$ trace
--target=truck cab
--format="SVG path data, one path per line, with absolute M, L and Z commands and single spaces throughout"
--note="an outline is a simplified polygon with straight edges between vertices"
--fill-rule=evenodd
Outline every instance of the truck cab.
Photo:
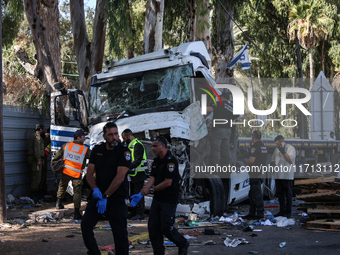
M 51 129 L 52 151 L 57 151 L 62 144 L 71 140 L 76 129 L 81 128 L 89 131 L 87 146 L 92 147 L 103 141 L 102 128 L 109 121 L 114 121 L 117 125 L 120 133 L 127 128 L 131 129 L 135 136 L 144 144 L 149 162 L 151 163 L 154 156 L 151 150 L 152 138 L 158 135 L 164 136 L 169 142 L 169 151 L 178 158 L 181 181 L 181 188 L 180 201 L 186 203 L 197 203 L 203 201 L 210 201 L 210 213 L 216 215 L 222 215 L 227 204 L 244 200 L 248 197 L 249 185 L 247 181 L 248 176 L 238 175 L 223 181 L 219 178 L 206 178 L 196 179 L 190 170 L 190 157 L 197 156 L 194 150 L 195 144 L 206 138 L 208 134 L 204 119 L 201 114 L 199 98 L 195 94 L 194 77 L 203 79 L 204 83 L 212 87 L 216 84 L 211 72 L 211 59 L 202 41 L 183 43 L 177 47 L 147 54 L 127 60 L 125 59 L 107 65 L 104 71 L 93 76 L 91 80 L 91 87 L 87 98 L 85 92 L 78 90 L 59 91 L 51 94 Z M 199 130 L 192 130 L 192 116 L 202 124 Z

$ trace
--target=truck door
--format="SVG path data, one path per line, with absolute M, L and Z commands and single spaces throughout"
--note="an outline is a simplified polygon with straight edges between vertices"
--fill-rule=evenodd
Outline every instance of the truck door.
M 51 93 L 51 107 L 50 105 L 51 125 L 50 130 L 52 145 L 51 143 L 52 158 L 64 143 L 68 142 L 73 140 L 73 136 L 75 131 L 79 129 L 82 129 L 87 132 L 89 131 L 88 126 L 88 109 L 84 93 L 80 90 L 73 89 L 67 91 Z M 90 142 L 89 137 L 88 135 L 85 144 L 88 146 Z

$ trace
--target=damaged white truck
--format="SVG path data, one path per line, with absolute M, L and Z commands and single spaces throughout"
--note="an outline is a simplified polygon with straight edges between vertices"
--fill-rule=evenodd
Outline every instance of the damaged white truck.
M 127 60 L 124 59 L 107 66 L 103 72 L 93 76 L 90 89 L 89 98 L 85 98 L 85 93 L 79 90 L 62 90 L 51 94 L 51 129 L 52 151 L 57 151 L 63 143 L 72 140 L 74 131 L 80 127 L 89 131 L 87 145 L 91 147 L 103 140 L 102 131 L 104 125 L 109 121 L 114 121 L 117 125 L 120 133 L 127 128 L 131 129 L 135 135 L 145 146 L 148 159 L 152 160 L 154 156 L 151 150 L 151 142 L 153 137 L 161 135 L 167 138 L 171 152 L 178 158 L 181 177 L 181 186 L 180 203 L 192 204 L 210 200 L 210 213 L 214 215 L 222 215 L 227 205 L 244 200 L 248 197 L 249 186 L 248 175 L 243 173 L 235 173 L 229 179 L 211 178 L 204 178 L 196 179 L 190 168 L 190 154 L 199 157 L 203 157 L 199 151 L 195 151 L 195 146 L 207 136 L 206 127 L 200 125 L 200 130 L 190 130 L 190 116 L 200 116 L 200 107 L 199 102 L 193 102 L 190 97 L 195 90 L 192 84 L 192 77 L 198 77 L 204 79 L 205 83 L 212 87 L 216 84 L 211 73 L 211 60 L 203 42 L 192 42 L 182 44 L 177 47 L 147 54 Z M 198 122 L 202 119 L 198 117 Z

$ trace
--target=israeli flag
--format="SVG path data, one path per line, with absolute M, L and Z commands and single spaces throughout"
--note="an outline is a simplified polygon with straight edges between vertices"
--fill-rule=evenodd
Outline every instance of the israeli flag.
M 225 66 L 227 67 L 231 69 L 232 69 L 234 65 L 238 62 L 240 62 L 243 70 L 245 69 L 249 69 L 250 67 L 249 55 L 248 53 L 247 42 L 244 47 L 239 51 L 229 65 Z

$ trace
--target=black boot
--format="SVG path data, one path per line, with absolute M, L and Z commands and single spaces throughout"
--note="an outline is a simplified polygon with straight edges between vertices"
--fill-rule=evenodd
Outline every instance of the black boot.
M 79 208 L 75 208 L 74 219 L 75 220 L 82 220 L 82 216 L 79 210 L 81 210 Z
M 64 209 L 64 205 L 62 203 L 62 199 L 61 198 L 57 198 L 56 207 L 56 209 Z

